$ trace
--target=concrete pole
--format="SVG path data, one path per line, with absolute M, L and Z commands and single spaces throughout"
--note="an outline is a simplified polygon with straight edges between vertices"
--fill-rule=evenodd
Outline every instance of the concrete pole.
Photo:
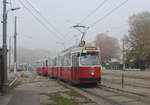
M 123 41 L 123 55 L 121 56 L 123 56 L 122 60 L 123 58 L 122 62 L 123 60 L 123 64 L 122 77 L 122 88 L 124 88 L 124 76 L 125 64 L 125 59 L 124 61 L 125 58 L 124 53 L 125 49 L 124 46 L 125 42 L 124 44 L 124 38 Z
M 9 65 L 8 76 L 8 80 L 9 78 L 9 73 L 11 69 L 11 35 L 9 38 Z
M 7 92 L 8 90 L 8 85 L 7 78 L 8 80 L 7 75 L 7 10 L 6 12 L 7 7 L 6 9 L 7 4 L 7 0 L 3 0 L 3 46 L 2 44 L 3 48 L 3 68 L 1 74 L 2 72 L 2 90 L 3 92 Z
M 14 72 L 16 75 L 17 69 L 17 16 L 15 16 L 15 20 L 14 33 Z

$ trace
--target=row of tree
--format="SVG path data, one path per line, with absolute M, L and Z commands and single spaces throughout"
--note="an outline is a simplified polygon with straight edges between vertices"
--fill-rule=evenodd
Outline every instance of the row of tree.
M 133 16 L 130 16 L 128 21 L 129 23 L 129 28 L 128 32 L 123 38 L 122 43 L 124 46 L 124 51 L 123 49 L 116 38 L 110 36 L 106 34 L 98 34 L 95 41 L 96 45 L 100 48 L 101 52 L 101 61 L 104 63 L 109 62 L 111 58 L 116 58 L 118 59 L 122 57 L 120 56 L 124 54 L 124 59 L 122 59 L 124 61 L 127 68 L 138 68 L 142 69 L 149 68 L 150 64 L 150 13 L 148 12 L 142 12 L 142 13 L 131 15 Z M 122 51 L 123 53 L 123 54 L 121 53 Z M 119 60 L 121 61 L 121 59 Z

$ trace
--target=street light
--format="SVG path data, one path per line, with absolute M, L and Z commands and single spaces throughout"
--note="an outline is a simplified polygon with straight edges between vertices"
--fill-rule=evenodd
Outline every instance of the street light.
M 15 8 L 11 8 L 10 10 L 12 11 L 19 10 L 21 8 L 19 7 Z
M 9 11 L 15 11 L 20 9 L 20 7 L 16 7 L 18 8 L 12 8 L 7 10 L 5 14 L 6 16 L 5 15 L 6 18 L 6 22 L 7 20 L 7 16 Z
M 8 69 L 7 71 L 7 15 L 10 10 L 13 11 L 20 9 L 21 8 L 14 8 L 6 10 L 7 8 L 6 9 L 7 3 L 7 1 L 5 0 L 3 0 L 3 23 L 2 21 L 3 25 L 3 68 L 1 73 L 2 79 L 2 84 L 3 88 L 2 86 L 2 91 L 5 92 L 8 90 L 8 86 L 7 82 L 8 78 L 7 73 Z
M 10 70 L 11 66 L 11 49 L 12 51 L 11 44 L 11 38 L 13 38 L 13 36 L 9 36 L 9 51 L 8 49 L 9 53 L 9 62 L 8 60 L 9 64 L 9 68 L 8 75 L 9 77 L 9 72 L 11 69 Z

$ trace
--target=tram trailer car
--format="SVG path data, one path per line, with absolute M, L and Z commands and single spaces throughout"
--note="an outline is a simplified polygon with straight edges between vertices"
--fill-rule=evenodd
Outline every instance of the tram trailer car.
M 41 71 L 40 67 L 37 67 L 36 70 L 37 74 L 41 75 L 40 74 L 40 69 Z
M 101 83 L 101 73 L 102 67 L 100 64 L 100 51 L 95 45 L 91 44 L 86 44 L 83 46 L 77 45 L 65 50 L 58 56 L 56 56 L 53 60 L 51 59 L 47 60 L 48 65 L 46 64 L 48 67 L 47 71 L 47 75 L 50 77 L 53 77 L 61 79 L 70 83 L 76 84 L 89 83 Z M 43 70 L 44 72 L 44 69 Z
M 45 76 L 49 75 L 48 74 L 48 65 L 47 64 L 48 60 L 44 60 L 37 62 L 38 64 L 38 66 L 36 70 L 37 74 Z

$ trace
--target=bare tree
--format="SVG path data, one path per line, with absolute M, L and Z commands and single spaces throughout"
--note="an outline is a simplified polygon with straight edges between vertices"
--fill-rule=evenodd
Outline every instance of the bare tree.
M 101 58 L 102 62 L 106 62 L 110 61 L 111 58 L 119 58 L 120 54 L 120 48 L 118 40 L 115 38 L 107 35 L 103 33 L 99 34 L 96 36 L 95 44 L 100 48 L 101 54 Z

